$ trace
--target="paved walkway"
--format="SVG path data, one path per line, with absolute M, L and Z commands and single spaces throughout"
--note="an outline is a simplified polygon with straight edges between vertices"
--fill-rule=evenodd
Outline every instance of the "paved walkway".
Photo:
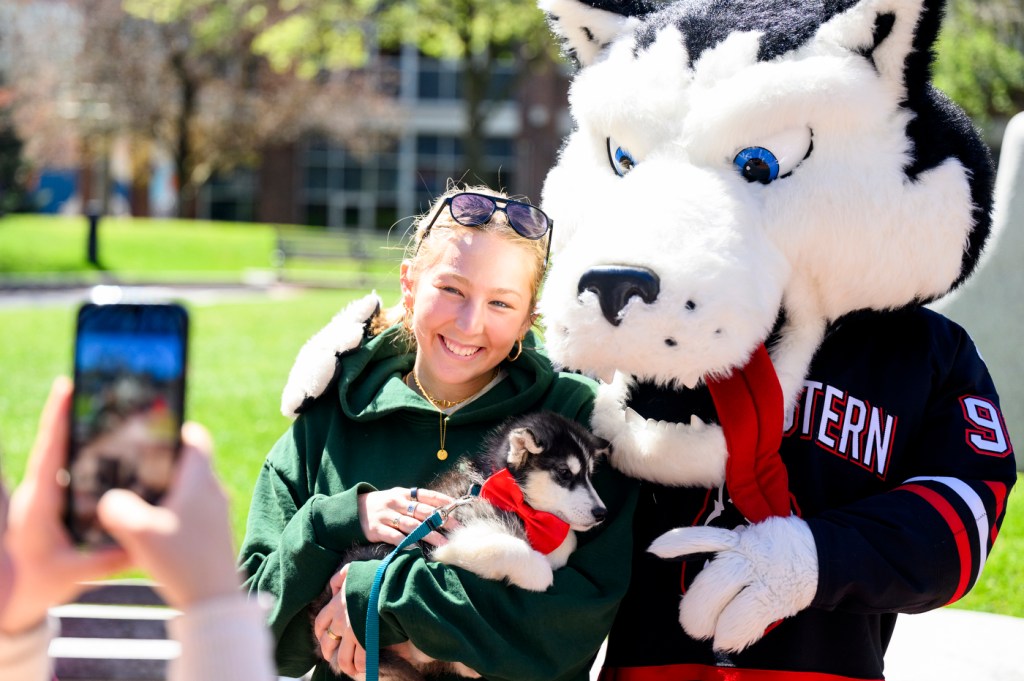
M 917 615 L 907 615 L 899 617 L 886 660 L 886 680 L 891 681 L 1024 681 L 1024 619 L 948 608 Z
M 894 636 L 887 653 L 885 677 L 887 681 L 1024 681 L 1024 619 L 948 608 L 917 615 L 902 615 L 898 618 Z M 591 675 L 591 680 L 596 680 L 603 650 Z
M 232 300 L 258 298 L 275 299 L 294 295 L 300 288 L 284 284 L 257 283 L 241 283 L 237 284 L 145 285 L 121 287 L 127 299 L 138 301 L 156 301 L 172 299 L 185 300 L 191 303 L 204 304 Z M 17 288 L 12 287 L 0 289 L 0 309 L 9 308 L 60 306 L 72 306 L 89 299 L 93 286 L 37 286 Z

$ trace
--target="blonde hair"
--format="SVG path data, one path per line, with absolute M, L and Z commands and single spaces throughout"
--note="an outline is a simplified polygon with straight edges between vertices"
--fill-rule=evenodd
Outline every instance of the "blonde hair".
M 529 310 L 532 317 L 541 284 L 545 274 L 544 265 L 550 233 L 541 239 L 528 239 L 518 234 L 507 222 L 507 215 L 496 210 L 488 222 L 475 227 L 467 227 L 456 222 L 447 208 L 447 199 L 460 193 L 469 192 L 506 200 L 521 200 L 528 203 L 525 198 L 514 198 L 501 191 L 495 190 L 483 185 L 459 187 L 452 183 L 446 192 L 437 198 L 429 210 L 415 219 L 410 231 L 412 235 L 406 250 L 406 258 L 410 263 L 410 272 L 414 276 L 437 260 L 436 252 L 440 241 L 433 236 L 446 230 L 491 232 L 525 250 L 533 256 L 533 272 L 530 281 L 530 297 Z M 404 328 L 403 339 L 410 349 L 415 348 L 415 340 L 411 330 L 411 311 L 400 304 L 380 313 L 371 325 L 371 331 L 375 334 L 402 320 Z M 424 234 L 435 215 L 429 234 Z

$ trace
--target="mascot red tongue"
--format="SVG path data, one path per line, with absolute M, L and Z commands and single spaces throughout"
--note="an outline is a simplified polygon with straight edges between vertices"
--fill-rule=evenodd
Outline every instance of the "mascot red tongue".
M 763 344 L 758 346 L 746 366 L 733 372 L 723 379 L 707 381 L 724 432 L 728 453 L 726 464 L 726 483 L 735 505 L 750 522 L 758 522 L 773 516 L 785 516 L 790 514 L 790 498 L 787 472 L 779 454 L 784 416 L 782 390 L 767 350 Z

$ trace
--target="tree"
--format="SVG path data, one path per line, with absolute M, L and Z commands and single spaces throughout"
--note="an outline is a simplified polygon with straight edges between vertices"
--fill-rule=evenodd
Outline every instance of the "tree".
M 66 90 L 75 56 L 80 48 L 80 16 L 65 3 L 32 3 L 23 0 L 0 8 L 0 45 L 6 54 L 18 57 L 7 59 L 6 86 L 9 98 L 6 114 L 16 135 L 23 143 L 20 155 L 32 165 L 68 168 L 77 164 L 80 156 L 78 141 L 69 128 L 62 105 L 61 93 Z
M 24 5 L 61 7 L 65 19 L 57 24 L 74 45 L 55 77 L 40 79 L 39 75 L 52 71 L 53 59 L 30 59 L 25 64 L 17 85 L 22 138 L 28 140 L 27 148 L 47 138 L 40 130 L 54 120 L 75 131 L 78 140 L 102 140 L 114 133 L 132 138 L 140 178 L 148 174 L 149 152 L 154 146 L 167 150 L 174 160 L 179 188 L 179 214 L 191 214 L 196 190 L 215 172 L 257 161 L 263 146 L 292 141 L 311 128 L 338 138 L 355 137 L 370 123 L 392 118 L 393 108 L 360 73 L 323 73 L 318 79 L 300 78 L 294 69 L 274 69 L 252 48 L 262 3 L 248 0 L 178 0 L 171 2 L 140 0 L 85 0 L 60 2 L 21 0 Z M 108 114 L 102 121 L 82 115 L 83 107 L 100 103 Z M 52 163 L 56 154 L 28 152 L 34 160 Z M 20 42 L 38 41 L 38 24 Z M 359 103 L 344 109 L 337 102 Z
M 986 123 L 995 118 L 1010 116 L 1024 109 L 1024 9 L 1018 0 L 951 0 L 946 21 L 936 48 L 935 84 L 958 103 L 979 123 Z
M 9 212 L 21 210 L 26 207 L 26 198 L 24 188 L 24 172 L 22 158 L 22 142 L 16 135 L 5 111 L 0 107 L 0 217 Z
M 379 25 L 381 45 L 395 46 L 405 43 L 414 44 L 425 54 L 432 57 L 461 59 L 464 70 L 464 103 L 467 125 L 464 141 L 466 168 L 480 170 L 484 153 L 485 124 L 495 103 L 502 101 L 530 72 L 537 62 L 552 58 L 556 53 L 549 31 L 535 0 L 509 0 L 503 3 L 492 0 L 401 0 L 390 3 L 379 13 Z M 507 83 L 505 92 L 496 88 L 494 76 L 499 60 L 510 58 L 518 62 L 517 77 Z
M 460 59 L 464 69 L 463 87 L 467 127 L 464 137 L 466 167 L 478 172 L 482 165 L 485 124 L 495 104 L 503 100 L 538 61 L 554 58 L 556 51 L 543 17 L 534 0 L 314 0 L 291 0 L 289 12 L 263 17 L 254 46 L 257 52 L 266 56 L 272 65 L 308 75 L 327 69 L 365 65 L 374 46 L 394 50 L 405 44 L 416 45 L 427 57 Z M 495 73 L 499 60 L 514 59 L 518 62 L 517 78 L 507 83 L 506 92 L 496 88 Z M 183 0 L 143 0 L 147 2 L 179 2 Z
M 157 32 L 164 53 L 157 63 L 176 105 L 173 116 L 152 116 L 162 107 L 147 107 L 149 122 L 147 134 L 172 148 L 181 188 L 186 199 L 216 171 L 256 161 L 263 146 L 293 141 L 311 128 L 338 139 L 366 138 L 363 132 L 374 122 L 393 118 L 393 108 L 361 74 L 340 70 L 322 71 L 317 79 L 300 76 L 296 69 L 272 69 L 253 46 L 267 13 L 265 3 L 252 0 L 124 0 L 127 17 L 144 20 L 148 30 Z

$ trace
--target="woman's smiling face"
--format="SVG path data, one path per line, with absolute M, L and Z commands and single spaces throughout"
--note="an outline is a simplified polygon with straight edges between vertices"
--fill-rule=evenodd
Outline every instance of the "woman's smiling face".
M 415 273 L 409 261 L 402 263 L 401 280 L 404 304 L 413 311 L 412 328 L 417 344 L 416 375 L 429 393 L 437 399 L 458 400 L 474 394 L 491 380 L 494 368 L 509 354 L 517 340 L 523 336 L 531 325 L 532 279 L 537 264 L 531 252 L 491 231 L 464 228 L 439 231 L 430 237 L 438 241 L 431 250 L 431 262 Z

